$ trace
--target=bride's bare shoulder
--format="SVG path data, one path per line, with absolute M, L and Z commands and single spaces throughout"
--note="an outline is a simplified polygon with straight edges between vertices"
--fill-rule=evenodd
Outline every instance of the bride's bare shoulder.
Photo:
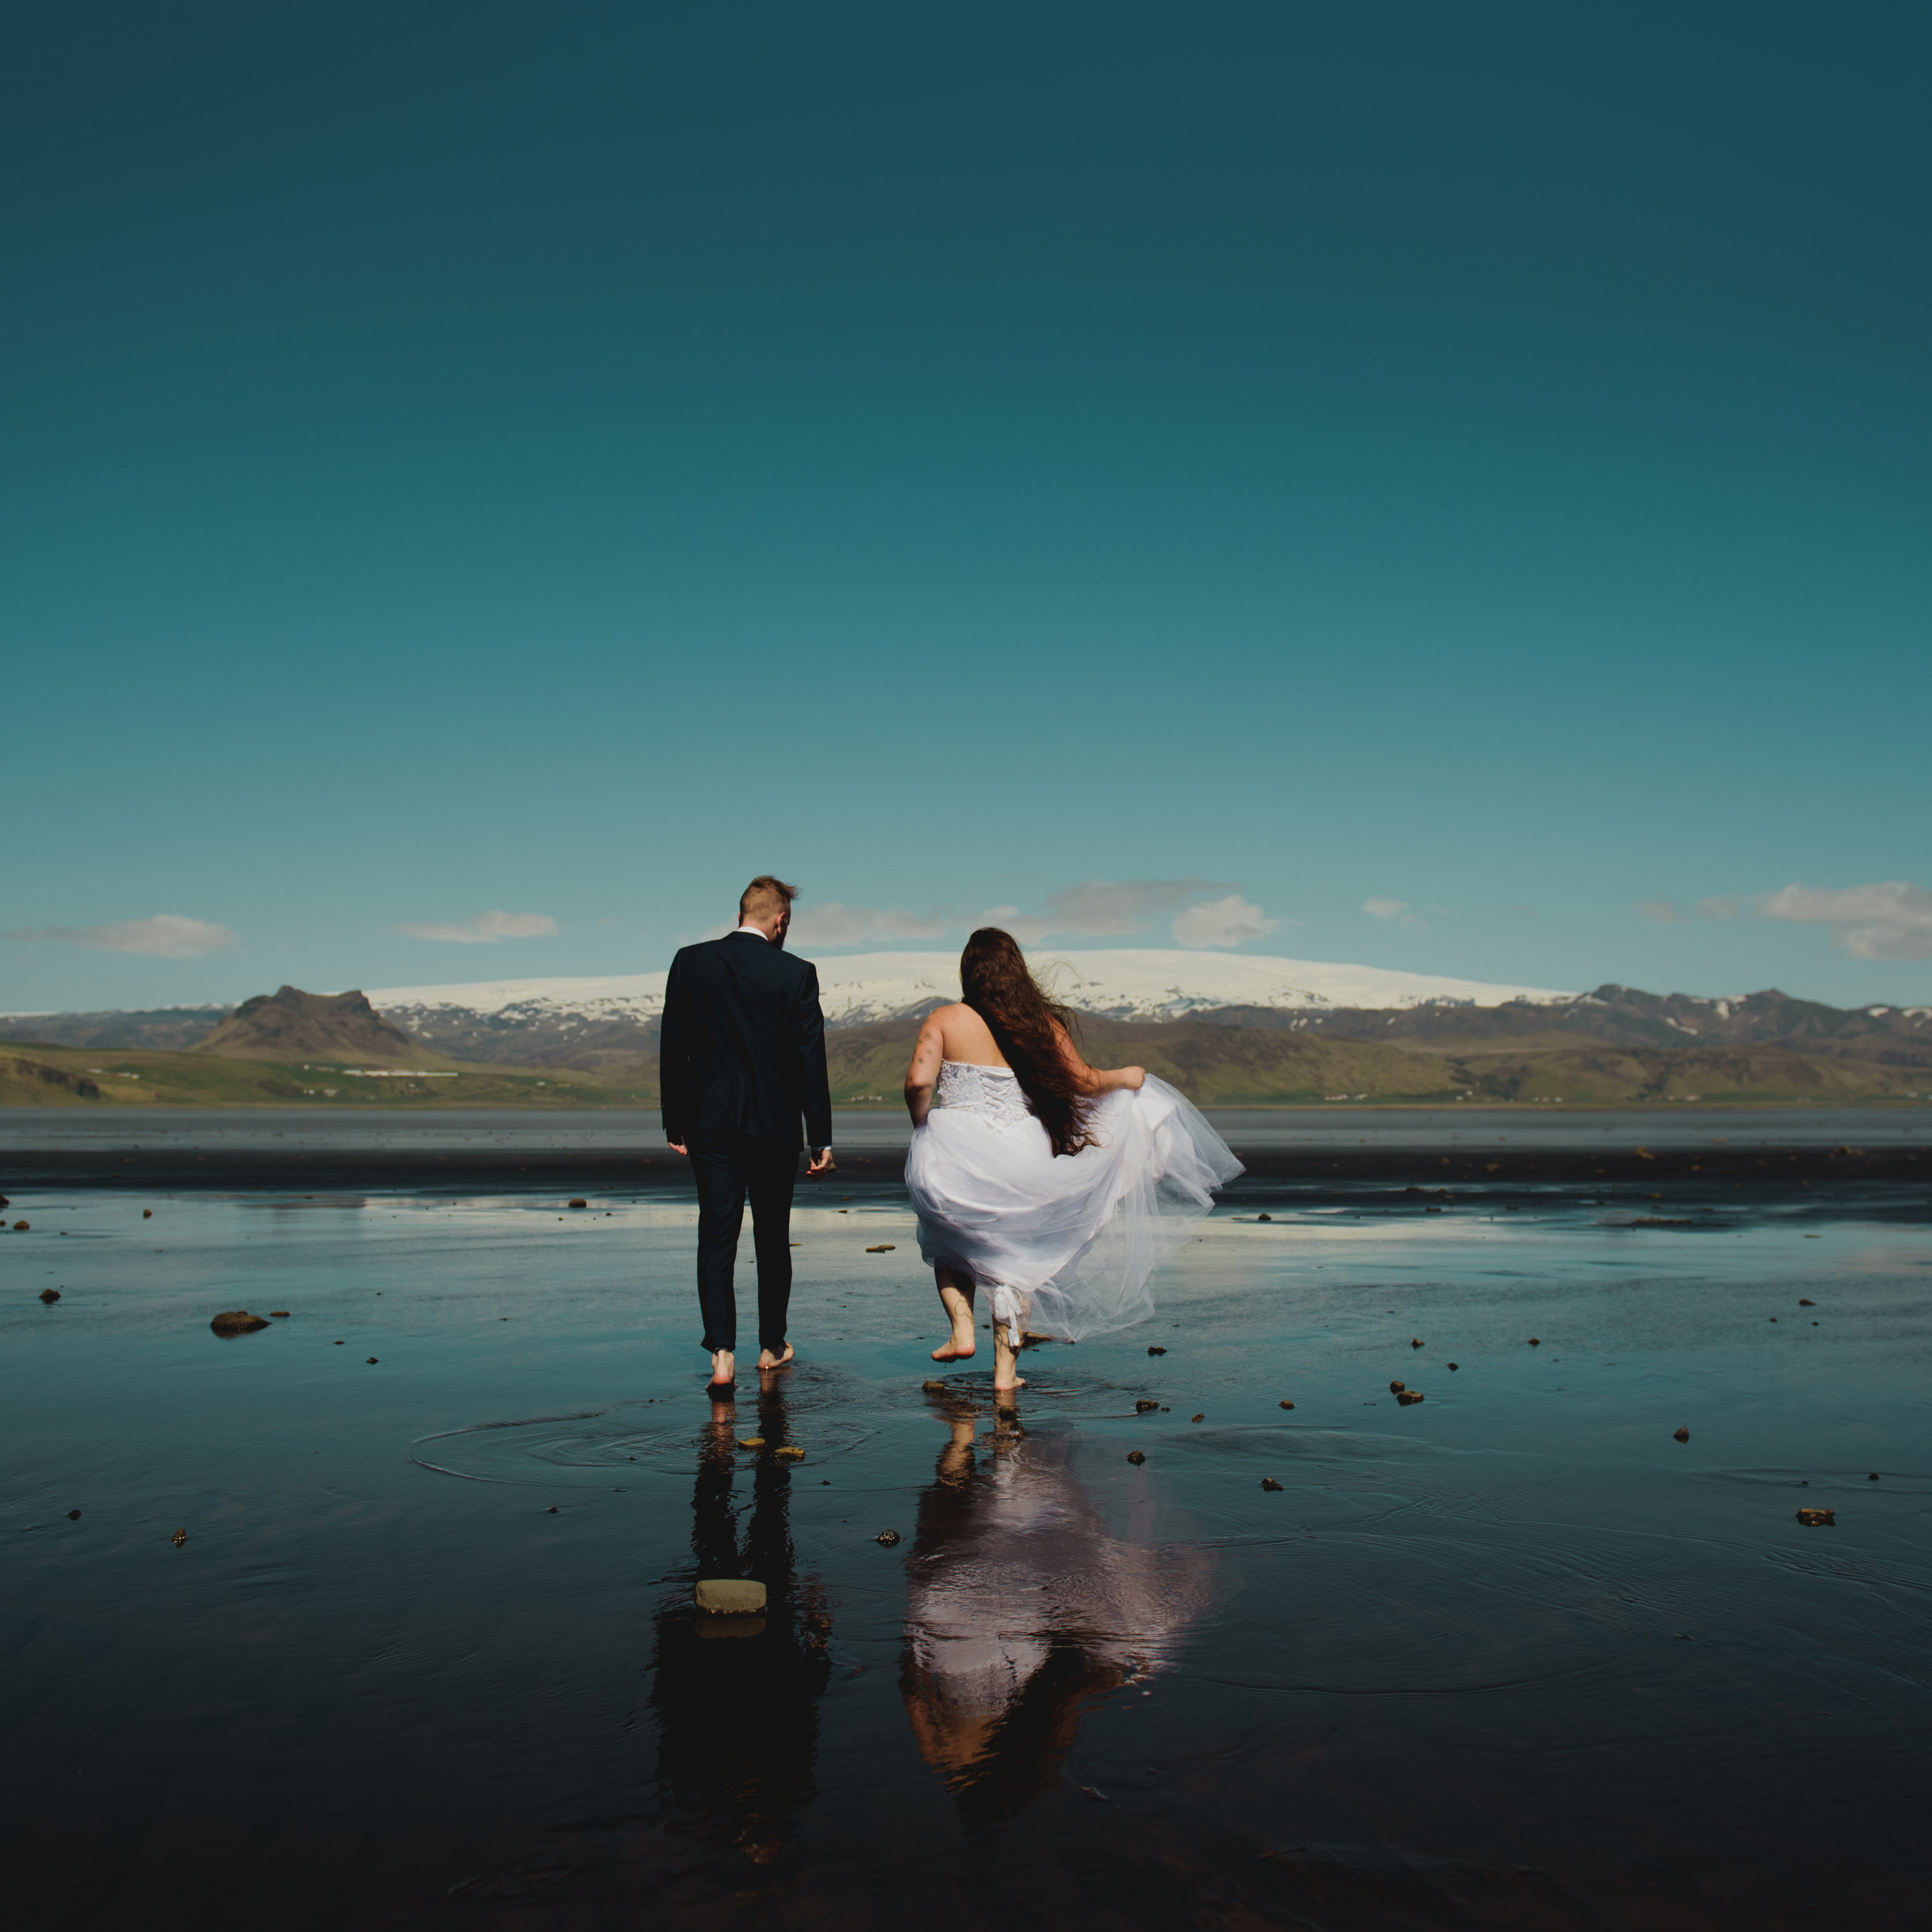
M 971 1007 L 961 1002 L 937 1008 L 929 1015 L 925 1026 L 938 1033 L 944 1042 L 947 1058 L 992 1064 L 1002 1063 L 992 1034 L 984 1019 Z

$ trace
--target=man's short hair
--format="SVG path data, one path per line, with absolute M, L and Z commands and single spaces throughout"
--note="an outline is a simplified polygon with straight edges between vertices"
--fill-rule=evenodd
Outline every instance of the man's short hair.
M 800 889 L 770 875 L 760 875 L 751 881 L 741 895 L 740 903 L 740 920 L 763 920 L 787 913 Z

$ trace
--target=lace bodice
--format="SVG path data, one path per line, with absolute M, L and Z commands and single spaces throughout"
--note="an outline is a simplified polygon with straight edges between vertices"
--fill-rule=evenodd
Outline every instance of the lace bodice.
M 1016 1076 L 1011 1070 L 944 1060 L 935 1090 L 934 1105 L 945 1108 L 961 1108 L 977 1113 L 997 1127 L 1011 1127 L 1029 1121 L 1032 1117 Z

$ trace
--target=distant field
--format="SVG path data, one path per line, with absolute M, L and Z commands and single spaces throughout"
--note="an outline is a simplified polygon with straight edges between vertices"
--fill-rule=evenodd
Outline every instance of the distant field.
M 1410 1043 L 1398 1046 L 1192 1021 L 1161 1023 L 1121 1022 L 1088 1016 L 1080 1024 L 1084 1050 L 1097 1065 L 1141 1064 L 1206 1107 L 1325 1105 L 1338 1100 L 1393 1104 L 1441 1104 L 1460 1099 L 1621 1107 L 1646 1103 L 1870 1104 L 1932 1097 L 1932 1067 L 1898 1066 L 1779 1046 L 1651 1048 L 1599 1046 L 1560 1036 L 1548 1042 L 1468 1049 Z M 900 1022 L 835 1031 L 828 1039 L 835 1100 L 842 1105 L 897 1104 L 915 1027 Z
M 96 1049 L 10 1043 L 0 1049 L 0 1106 L 171 1106 L 382 1107 L 413 1111 L 446 1107 L 532 1109 L 635 1107 L 656 1103 L 655 1066 L 631 1070 L 631 1078 L 617 1078 L 554 1068 L 527 1070 L 477 1065 L 453 1071 L 440 1056 L 435 1072 L 384 1069 L 379 1077 L 347 1072 L 341 1064 L 290 1065 L 152 1049 L 106 1053 Z
M 1318 1107 L 1340 1101 L 1395 1105 L 1503 1100 L 1551 1105 L 1623 1107 L 1634 1104 L 1871 1104 L 1932 1099 L 1932 1068 L 1782 1045 L 1654 1048 L 1596 1045 L 1570 1037 L 1482 1046 L 1369 1042 L 1206 1022 L 1134 1023 L 1089 1019 L 1082 1026 L 1086 1051 L 1100 1065 L 1142 1064 L 1206 1107 Z M 341 1061 L 293 1064 L 150 1049 L 121 1050 L 10 1043 L 0 1046 L 0 1106 L 374 1106 L 412 1111 L 453 1107 L 539 1109 L 651 1107 L 659 1097 L 655 1061 L 648 1058 L 588 1070 L 554 1065 L 534 1068 L 459 1063 L 427 1051 L 420 1068 L 357 1074 Z M 917 1022 L 897 1020 L 837 1030 L 827 1036 L 832 1097 L 838 1106 L 896 1109 Z

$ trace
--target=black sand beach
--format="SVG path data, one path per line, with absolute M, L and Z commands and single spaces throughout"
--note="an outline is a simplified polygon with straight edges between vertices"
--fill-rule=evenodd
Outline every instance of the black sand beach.
M 11 1547 L 0 1712 L 12 1911 L 33 1927 L 1043 1925 L 1377 1927 L 1894 1927 L 1922 1917 L 1932 1532 L 1923 1391 L 1932 1337 L 1932 1165 L 1906 1115 L 1831 1121 L 1770 1114 L 1446 1124 L 1392 1141 L 1386 1114 L 1235 1131 L 1253 1169 L 1161 1284 L 1155 1321 L 1104 1342 L 1027 1350 L 1031 1385 L 1002 1416 L 981 1369 L 934 1369 L 935 1320 L 884 1118 L 798 1212 L 798 1369 L 716 1413 L 699 1390 L 685 1179 L 648 1141 L 454 1122 L 387 1147 L 262 1120 L 143 1123 L 139 1147 L 39 1122 L 7 1135 L 1 1320 L 11 1369 L 2 1523 Z M 722 1572 L 767 1584 L 765 1617 L 721 1636 L 693 1614 L 695 1579 Z M 230 1340 L 208 1322 L 233 1308 L 288 1312 Z

